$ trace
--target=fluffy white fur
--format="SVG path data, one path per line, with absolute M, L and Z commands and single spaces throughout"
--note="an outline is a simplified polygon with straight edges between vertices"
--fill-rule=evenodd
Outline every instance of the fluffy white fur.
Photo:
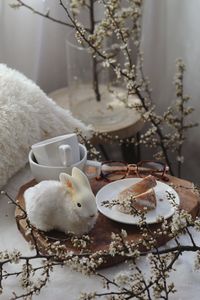
M 72 133 L 78 127 L 83 133 L 83 134 L 89 137 L 91 133 L 91 127 L 85 125 L 80 121 L 74 118 L 70 112 L 60 107 L 53 101 L 33 82 L 17 71 L 7 67 L 6 65 L 0 64 L 0 187 L 2 187 L 12 175 L 25 165 L 27 161 L 28 153 L 31 145 L 46 138 L 68 133 Z
M 92 191 L 88 180 L 85 174 L 79 169 L 74 167 L 72 170 L 72 176 L 64 173 L 60 173 L 60 182 L 51 180 L 41 182 L 25 191 L 24 196 L 27 215 L 32 225 L 41 230 L 46 231 L 56 229 L 67 233 L 71 232 L 77 235 L 81 235 L 90 231 L 96 222 L 97 214 L 97 207 L 94 195 Z

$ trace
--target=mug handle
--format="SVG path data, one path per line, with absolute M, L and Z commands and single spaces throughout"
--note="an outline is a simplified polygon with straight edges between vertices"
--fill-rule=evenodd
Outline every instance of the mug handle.
M 71 146 L 67 145 L 60 145 L 59 148 L 60 158 L 63 166 L 70 166 L 72 162 L 72 153 Z
M 101 163 L 97 161 L 87 160 L 85 164 L 84 171 L 84 172 L 87 176 L 88 178 L 92 178 L 99 177 L 101 172 Z M 88 168 L 88 172 L 87 170 Z M 93 171 L 95 172 L 92 172 Z

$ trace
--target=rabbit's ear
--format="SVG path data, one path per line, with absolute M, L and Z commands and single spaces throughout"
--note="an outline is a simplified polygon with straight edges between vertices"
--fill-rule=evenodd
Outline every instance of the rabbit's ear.
M 79 168 L 75 167 L 73 167 L 72 172 L 72 177 L 75 178 L 77 183 L 79 183 L 84 186 L 90 189 L 91 189 L 91 187 L 89 181 L 87 177 Z
M 66 187 L 69 192 L 74 193 L 77 189 L 77 185 L 74 179 L 68 174 L 64 173 L 60 173 L 59 178 L 61 183 Z

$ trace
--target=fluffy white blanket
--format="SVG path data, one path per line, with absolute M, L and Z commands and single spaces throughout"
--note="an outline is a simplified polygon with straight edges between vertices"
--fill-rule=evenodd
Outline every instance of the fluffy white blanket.
M 73 132 L 78 127 L 88 138 L 91 133 L 91 127 L 85 125 L 80 121 L 74 118 L 70 112 L 60 107 L 53 101 L 33 82 L 17 71 L 7 67 L 6 65 L 0 64 L 0 187 L 2 187 L 12 175 L 25 165 L 30 147 L 34 143 L 46 138 Z

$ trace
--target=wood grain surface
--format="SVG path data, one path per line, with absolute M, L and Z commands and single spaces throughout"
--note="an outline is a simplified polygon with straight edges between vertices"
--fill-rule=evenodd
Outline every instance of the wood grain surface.
M 138 226 L 122 224 L 111 220 L 100 213 L 99 214 L 97 221 L 93 229 L 89 234 L 93 241 L 89 248 L 92 253 L 101 250 L 108 250 L 111 240 L 111 232 L 120 233 L 122 228 L 128 232 L 127 241 L 133 241 L 137 243 L 141 236 Z M 166 183 L 173 183 L 176 187 L 175 189 L 179 195 L 180 199 L 180 209 L 183 209 L 191 214 L 195 218 L 199 212 L 199 198 L 192 189 L 193 184 L 191 182 L 169 176 L 170 181 Z M 33 233 L 37 233 L 37 243 L 41 253 L 46 254 L 47 243 L 52 243 L 59 239 L 65 246 L 67 251 L 72 250 L 78 253 L 80 251 L 76 248 L 73 248 L 67 236 L 63 233 L 56 231 L 45 233 L 34 228 Z M 22 216 L 24 215 L 21 210 L 17 207 L 15 213 L 16 220 L 18 228 L 26 240 L 30 242 L 31 240 L 31 236 L 26 234 L 27 226 L 27 220 Z M 32 180 L 21 187 L 18 192 L 17 199 L 19 205 L 25 209 L 25 206 L 23 194 L 26 189 L 36 184 L 36 180 Z M 101 267 L 107 267 L 123 261 L 125 257 L 119 256 L 112 257 L 107 255 L 107 261 Z M 103 180 L 91 179 L 91 186 L 95 195 L 101 187 L 105 186 L 107 182 Z M 170 238 L 164 234 L 156 238 L 158 246 L 164 245 Z M 161 227 L 161 223 L 149 225 L 152 231 Z M 140 250 L 145 250 L 144 248 L 140 248 Z

